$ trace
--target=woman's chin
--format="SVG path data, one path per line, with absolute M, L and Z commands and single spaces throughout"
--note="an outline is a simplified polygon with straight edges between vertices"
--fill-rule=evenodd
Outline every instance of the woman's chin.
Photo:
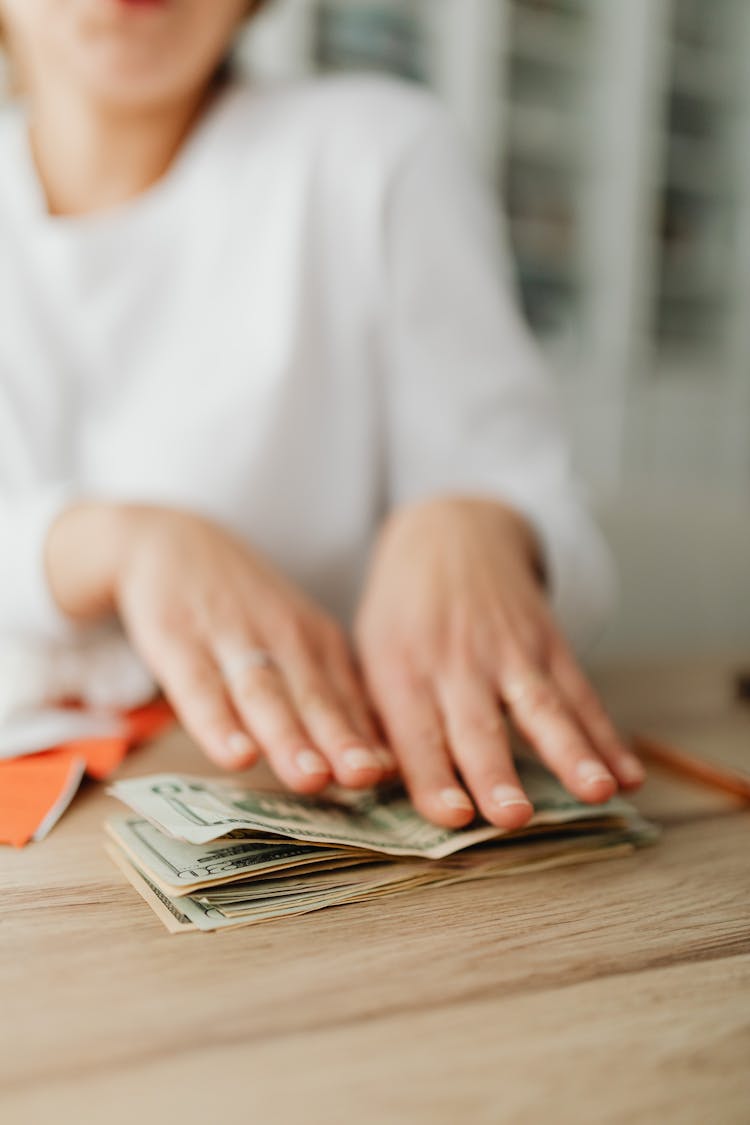
M 189 99 L 196 86 L 195 75 L 179 71 L 173 74 L 162 65 L 131 58 L 110 58 L 88 60 L 85 65 L 78 67 L 76 72 L 77 84 L 91 102 L 110 109 L 130 112 L 155 109 L 165 105 L 174 105 Z

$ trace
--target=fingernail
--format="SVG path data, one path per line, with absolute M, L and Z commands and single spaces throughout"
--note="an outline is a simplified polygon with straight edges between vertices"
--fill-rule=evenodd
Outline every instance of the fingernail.
M 504 807 L 521 806 L 530 807 L 531 803 L 523 791 L 514 786 L 506 785 L 498 785 L 492 791 L 492 799 L 494 803 L 500 807 Z
M 314 750 L 303 750 L 296 755 L 296 763 L 299 771 L 308 776 L 325 774 L 329 772 L 329 767 L 326 761 L 321 754 Z
M 228 760 L 237 761 L 247 758 L 251 753 L 253 749 L 253 744 L 248 735 L 241 731 L 235 731 L 230 734 L 227 739 L 225 745 L 225 754 Z
M 441 798 L 444 805 L 451 809 L 457 810 L 474 812 L 474 806 L 470 799 L 461 789 L 455 788 L 446 789 L 441 792 Z
M 354 772 L 377 771 L 381 771 L 381 763 L 379 757 L 375 752 L 362 748 L 356 748 L 345 751 L 342 756 L 342 761 L 348 769 Z
M 577 773 L 580 780 L 587 785 L 592 785 L 597 783 L 606 782 L 613 783 L 614 779 L 611 773 L 601 764 L 591 760 L 585 760 L 580 762 L 577 768 Z
M 390 771 L 396 768 L 397 762 L 396 758 L 393 752 L 384 747 L 378 747 L 375 752 L 377 755 L 381 768 L 385 770 Z

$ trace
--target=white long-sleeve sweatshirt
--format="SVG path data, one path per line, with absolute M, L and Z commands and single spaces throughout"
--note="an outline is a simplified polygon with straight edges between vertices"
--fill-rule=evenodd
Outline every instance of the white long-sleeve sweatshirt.
M 78 639 L 53 604 L 42 564 L 45 539 L 53 517 L 76 497 L 146 502 L 198 510 L 232 527 L 344 620 L 352 616 L 374 534 L 387 509 L 442 492 L 495 496 L 513 505 L 533 523 L 546 550 L 553 604 L 574 643 L 587 638 L 610 596 L 608 557 L 578 495 L 544 373 L 513 299 L 508 258 L 493 203 L 443 114 L 428 96 L 394 82 L 362 77 L 329 79 L 270 89 L 231 86 L 206 114 L 161 182 L 124 207 L 84 217 L 50 217 L 31 157 L 23 105 L 0 112 L 0 638 L 73 645 Z

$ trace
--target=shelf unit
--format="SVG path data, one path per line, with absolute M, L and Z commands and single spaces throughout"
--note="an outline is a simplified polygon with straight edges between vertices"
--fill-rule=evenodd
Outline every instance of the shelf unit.
M 496 177 L 510 226 L 511 242 L 517 264 L 521 302 L 532 328 L 557 351 L 559 360 L 574 359 L 581 353 L 585 326 L 586 281 L 583 254 L 583 186 L 589 164 L 590 106 L 592 16 L 588 0 L 548 3 L 515 0 L 507 7 L 505 84 L 499 95 L 504 100 L 507 125 L 504 146 Z
M 742 60 L 736 49 L 737 7 L 735 0 L 717 0 L 709 6 L 689 0 L 676 0 L 672 20 L 672 61 L 667 92 L 667 121 L 668 141 L 659 226 L 661 251 L 652 329 L 666 368 L 710 367 L 720 359 L 719 368 L 727 369 L 731 312 L 731 271 L 726 269 L 733 256 L 732 239 L 741 203 L 741 186 L 734 172 L 729 135 L 733 118 L 742 105 Z
M 407 80 L 422 81 L 426 80 L 427 54 L 419 4 L 404 0 L 395 4 L 342 5 L 331 0 L 320 0 L 314 45 L 316 65 L 323 71 L 337 71 L 366 68 L 387 71 Z

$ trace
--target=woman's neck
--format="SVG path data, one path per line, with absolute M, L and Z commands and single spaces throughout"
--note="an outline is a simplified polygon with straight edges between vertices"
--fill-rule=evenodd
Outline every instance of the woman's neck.
M 48 97 L 31 102 L 30 127 L 31 147 L 50 213 L 54 215 L 82 215 L 115 207 L 128 201 L 145 191 L 164 175 L 210 95 L 206 90 L 172 105 L 130 112 L 93 105 L 68 91 L 60 97 Z

